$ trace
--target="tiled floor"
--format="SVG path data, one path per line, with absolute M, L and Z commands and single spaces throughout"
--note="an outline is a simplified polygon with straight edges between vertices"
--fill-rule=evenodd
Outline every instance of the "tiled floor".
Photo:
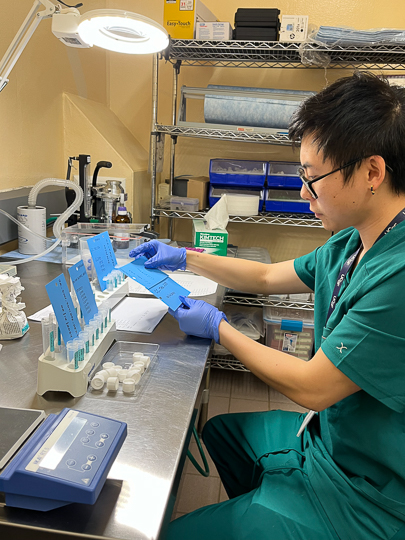
M 231 412 L 245 412 L 264 411 L 277 409 L 305 411 L 304 409 L 281 394 L 270 388 L 250 373 L 215 369 L 211 369 L 210 396 L 208 414 L 209 418 L 219 414 Z M 226 500 L 227 496 L 214 465 L 204 447 L 210 470 L 210 476 L 206 478 L 200 475 L 191 462 L 187 459 L 180 482 L 180 486 L 172 517 L 173 519 L 203 506 Z M 197 461 L 201 463 L 197 446 L 193 438 L 189 448 Z

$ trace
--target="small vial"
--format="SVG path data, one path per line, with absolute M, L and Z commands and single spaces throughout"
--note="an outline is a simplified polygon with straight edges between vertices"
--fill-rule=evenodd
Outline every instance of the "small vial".
M 74 366 L 75 369 L 78 369 L 76 368 L 75 359 L 75 353 L 76 345 L 73 339 L 66 344 L 67 356 L 67 361 Z
M 90 324 L 89 324 L 92 335 L 92 346 L 94 347 L 96 344 L 97 337 L 96 339 L 97 331 L 97 323 L 94 317 L 92 320 L 91 318 Z
M 48 317 L 43 317 L 41 320 L 42 331 L 43 349 L 44 358 L 54 358 L 54 351 L 52 357 L 52 353 L 50 350 L 50 335 L 52 326 L 50 322 Z
M 89 331 L 85 329 L 83 331 L 79 333 L 79 337 L 84 343 L 84 354 L 89 354 L 90 350 L 90 338 Z
M 125 380 L 127 380 L 129 379 L 134 381 L 136 385 L 137 384 L 138 384 L 141 378 L 141 374 L 138 372 L 134 372 L 133 370 L 129 370 L 131 371 L 128 374 L 128 379 Z
M 56 354 L 60 352 L 60 344 L 58 338 L 58 330 L 59 330 L 55 314 L 51 313 L 49 316 L 49 321 L 52 326 L 52 338 L 54 346 L 54 350 Z
M 103 306 L 100 310 L 100 313 L 102 317 L 102 321 L 104 326 L 104 329 L 106 329 L 108 325 L 108 308 L 104 307 Z
M 108 278 L 107 287 L 107 291 L 112 292 L 114 289 L 113 278 L 111 274 L 111 273 L 107 276 Z
M 133 360 L 134 362 L 143 358 L 143 353 L 138 352 L 134 352 L 133 355 Z

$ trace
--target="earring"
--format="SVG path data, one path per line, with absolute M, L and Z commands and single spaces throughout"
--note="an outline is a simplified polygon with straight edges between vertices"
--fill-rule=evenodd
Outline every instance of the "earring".
M 371 192 L 373 196 L 375 193 L 374 189 L 373 191 L 373 186 L 371 186 Z

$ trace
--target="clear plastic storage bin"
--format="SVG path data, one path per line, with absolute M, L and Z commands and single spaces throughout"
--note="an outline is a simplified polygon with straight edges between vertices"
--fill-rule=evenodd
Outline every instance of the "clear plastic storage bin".
M 161 201 L 160 206 L 166 209 L 182 211 L 189 212 L 198 212 L 199 208 L 199 198 L 194 198 L 175 196 L 171 196 Z
M 301 189 L 302 185 L 302 182 L 297 172 L 298 167 L 300 167 L 300 163 L 292 162 L 270 162 L 267 177 L 267 184 L 270 188 L 289 189 Z
M 258 161 L 211 159 L 209 173 L 211 185 L 215 186 L 248 187 L 252 187 L 263 188 L 265 183 L 268 165 L 267 162 Z
M 266 211 L 286 213 L 302 213 L 311 214 L 310 203 L 300 198 L 300 191 L 288 190 L 278 190 L 268 189 L 266 192 L 265 207 Z
M 69 265 L 75 264 L 82 258 L 90 279 L 93 277 L 92 262 L 87 244 L 87 239 L 101 233 L 108 231 L 116 257 L 118 262 L 124 264 L 134 259 L 129 259 L 128 255 L 130 251 L 145 241 L 145 238 L 138 236 L 148 228 L 148 224 L 138 224 L 132 223 L 128 224 L 84 223 L 77 223 L 76 225 L 63 229 L 61 234 L 62 244 L 62 263 Z
M 312 356 L 312 351 L 314 339 L 314 316 L 313 311 L 307 310 L 266 306 L 263 312 L 263 318 L 266 330 L 266 345 L 274 349 L 285 352 L 298 357 L 304 360 L 309 360 Z

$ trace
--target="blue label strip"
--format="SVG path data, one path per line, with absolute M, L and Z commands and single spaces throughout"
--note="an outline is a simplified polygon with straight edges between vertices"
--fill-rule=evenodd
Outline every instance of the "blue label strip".
M 73 285 L 74 289 L 80 305 L 82 315 L 87 326 L 89 323 L 93 316 L 97 314 L 98 310 L 97 306 L 91 286 L 83 261 L 81 260 L 73 266 L 69 268 L 69 272 Z
M 188 296 L 190 292 L 175 282 L 162 271 L 155 269 L 146 269 L 143 263 L 147 260 L 144 256 L 140 258 L 120 268 L 122 272 L 142 285 L 150 291 L 150 293 L 160 299 L 174 311 L 177 310 L 181 303 L 179 296 Z
M 91 255 L 101 290 L 104 291 L 108 285 L 103 280 L 115 267 L 117 264 L 116 258 L 114 253 L 108 231 L 106 231 L 88 239 L 87 242 Z
M 46 289 L 51 303 L 65 344 L 71 340 L 77 338 L 81 329 L 79 321 L 77 317 L 64 275 L 62 274 L 46 285 Z

